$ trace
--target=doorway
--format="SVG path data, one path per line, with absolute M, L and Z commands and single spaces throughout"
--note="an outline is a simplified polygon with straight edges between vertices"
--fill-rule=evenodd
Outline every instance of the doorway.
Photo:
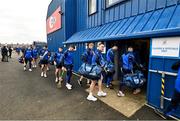
M 115 55 L 115 66 L 116 74 L 115 74 L 113 83 L 114 85 L 114 89 L 115 90 L 106 89 L 104 90 L 108 93 L 108 97 L 106 98 L 100 99 L 104 102 L 110 106 L 114 108 L 126 116 L 129 117 L 131 116 L 143 106 L 146 104 L 147 84 L 144 84 L 143 88 L 142 86 L 141 89 L 141 93 L 140 93 L 137 95 L 133 95 L 133 93 L 132 89 L 125 87 L 124 89 L 125 97 L 117 97 L 117 95 L 114 95 L 114 91 L 117 93 L 119 89 L 119 84 L 121 80 L 122 75 L 121 72 L 121 59 L 120 59 L 123 54 L 126 53 L 127 49 L 129 46 L 133 47 L 137 63 L 142 64 L 144 68 L 145 68 L 143 72 L 145 76 L 147 81 L 148 81 L 148 73 L 150 49 L 150 39 L 136 39 L 134 40 L 126 40 L 112 41 L 106 42 L 107 48 L 108 49 L 114 45 L 116 45 L 118 46 L 118 50 Z

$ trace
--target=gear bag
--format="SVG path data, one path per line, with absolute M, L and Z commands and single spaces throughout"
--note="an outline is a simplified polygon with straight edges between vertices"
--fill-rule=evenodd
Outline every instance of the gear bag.
M 92 80 L 99 80 L 101 78 L 101 74 L 102 68 L 100 66 L 96 65 L 91 65 L 84 63 L 83 63 L 80 68 L 79 67 L 78 73 L 84 77 L 85 77 Z

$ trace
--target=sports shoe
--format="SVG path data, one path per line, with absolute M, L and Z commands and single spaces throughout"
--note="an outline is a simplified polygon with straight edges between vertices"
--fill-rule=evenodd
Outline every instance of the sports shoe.
M 104 97 L 108 94 L 102 91 L 100 92 L 99 92 L 96 94 L 100 97 Z
M 48 66 L 47 69 L 48 72 L 50 70 Z
M 26 67 L 24 67 L 24 71 L 26 71 Z
M 97 102 L 97 98 L 92 95 L 88 95 L 87 100 L 95 102 L 96 100 Z
M 91 82 L 88 78 L 87 83 L 88 84 L 92 83 Z
M 44 77 L 47 78 L 47 74 L 45 72 Z
M 141 91 L 141 89 L 137 88 L 139 89 L 134 90 L 133 94 L 136 95 L 140 93 Z
M 78 83 L 81 87 L 82 85 L 82 81 L 80 80 L 78 80 Z
M 56 77 L 55 83 L 58 83 L 59 81 L 58 77 L 57 79 Z
M 109 85 L 106 85 L 106 88 L 109 88 Z
M 43 71 L 42 73 L 41 71 L 41 77 L 45 76 L 44 75 Z
M 68 90 L 72 90 L 72 85 L 71 85 L 67 83 L 66 86 Z
M 113 84 L 110 84 L 109 87 L 110 89 L 114 89 L 114 88 Z
M 117 96 L 122 97 L 126 96 L 125 95 L 122 91 L 119 91 L 117 95 Z
M 32 72 L 32 69 L 29 69 L 29 72 Z
M 62 82 L 63 81 L 62 77 L 59 77 L 59 81 Z
M 62 84 L 60 80 L 57 84 L 57 87 L 58 89 L 62 87 Z
M 67 86 L 68 84 L 71 88 L 73 86 L 69 83 L 66 83 Z

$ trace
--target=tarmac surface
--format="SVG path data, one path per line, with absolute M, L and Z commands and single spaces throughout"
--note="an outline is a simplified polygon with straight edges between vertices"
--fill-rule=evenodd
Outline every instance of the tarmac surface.
M 48 73 L 48 78 L 44 78 L 40 77 L 40 69 L 38 68 L 33 70 L 33 72 L 23 71 L 23 65 L 19 64 L 17 60 L 17 56 L 14 56 L 8 63 L 4 62 L 0 62 L 0 120 L 29 120 L 27 119 L 36 120 L 55 120 L 53 119 L 60 120 L 129 120 L 127 119 L 139 120 L 143 119 L 144 120 L 163 120 L 155 114 L 151 108 L 144 106 L 132 116 L 128 118 L 99 100 L 96 102 L 90 102 L 86 100 L 87 95 L 88 95 L 84 88 L 78 86 L 77 81 L 77 77 L 73 77 L 72 80 L 73 86 L 73 90 L 70 91 L 66 89 L 64 85 L 61 89 L 57 89 L 54 80 L 55 80 L 54 75 L 54 69 L 53 65 Z

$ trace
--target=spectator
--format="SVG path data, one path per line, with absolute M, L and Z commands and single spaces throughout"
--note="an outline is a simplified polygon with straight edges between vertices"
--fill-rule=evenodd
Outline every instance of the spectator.
M 2 58 L 2 62 L 6 61 L 7 63 L 8 61 L 8 50 L 6 46 L 2 46 L 4 47 L 1 49 Z

